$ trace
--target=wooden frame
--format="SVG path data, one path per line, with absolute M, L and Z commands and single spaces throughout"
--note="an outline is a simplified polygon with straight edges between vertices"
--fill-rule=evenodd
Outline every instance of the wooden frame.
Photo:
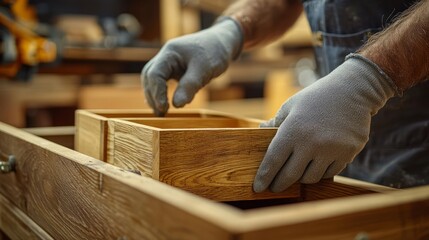
M 102 151 L 99 151 L 105 161 L 126 170 L 140 173 L 179 188 L 216 201 L 229 201 L 280 198 L 296 198 L 300 196 L 300 184 L 295 184 L 281 194 L 274 194 L 268 191 L 261 193 L 255 193 L 252 188 L 253 180 L 260 163 L 270 142 L 277 130 L 276 128 L 259 128 L 260 120 L 238 117 L 228 114 L 208 110 L 177 111 L 170 114 L 168 118 L 156 118 L 150 115 L 138 114 L 120 114 L 113 112 L 94 115 L 94 112 L 79 110 L 76 115 L 78 130 L 88 132 L 95 137 L 89 138 L 81 135 L 77 136 L 77 146 L 90 146 L 86 143 L 92 142 L 94 138 L 103 138 Z M 101 130 L 93 127 L 90 121 L 97 122 L 97 126 L 104 125 L 107 130 Z M 91 153 L 84 149 L 78 148 L 84 153 Z
M 80 152 L 103 161 L 106 161 L 107 157 L 107 144 L 108 120 L 114 118 L 143 118 L 154 117 L 152 110 L 147 109 L 137 110 L 120 109 L 112 110 L 97 109 L 95 110 L 77 110 L 75 118 L 76 132 L 75 145 L 75 149 Z M 198 117 L 202 118 L 209 117 L 227 117 L 217 112 L 205 110 L 189 110 L 175 111 L 169 111 L 169 114 L 165 117 Z
M 217 203 L 186 192 L 147 177 L 131 173 L 106 163 L 1 123 L 0 124 L 0 151 L 9 154 L 14 154 L 17 160 L 16 172 L 0 175 L 0 213 L 1 217 L 0 228 L 5 233 L 13 232 L 15 239 L 28 239 L 28 235 L 36 239 L 210 239 L 352 239 L 358 236 L 366 236 L 370 239 L 427 239 L 429 235 L 429 186 L 397 191 L 361 182 L 352 181 L 339 177 L 333 182 L 327 182 L 317 185 L 305 185 L 302 189 L 301 199 L 296 203 L 248 210 L 241 210 L 222 203 Z M 18 219 L 21 227 L 11 226 L 5 222 Z

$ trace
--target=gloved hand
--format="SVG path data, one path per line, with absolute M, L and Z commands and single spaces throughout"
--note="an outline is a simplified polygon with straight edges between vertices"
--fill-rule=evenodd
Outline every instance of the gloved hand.
M 231 19 L 226 19 L 205 30 L 199 32 L 174 39 L 166 43 L 157 55 L 149 62 L 145 66 L 142 71 L 141 78 L 147 100 L 157 116 L 163 116 L 168 111 L 169 105 L 167 97 L 167 88 L 166 81 L 172 78 L 179 80 L 179 83 L 173 97 L 173 105 L 176 107 L 182 107 L 187 103 L 191 102 L 196 92 L 204 86 L 212 79 L 222 74 L 227 68 L 231 60 L 238 55 L 241 49 L 243 35 L 237 22 Z
M 328 75 L 298 93 L 285 102 L 274 118 L 265 123 L 261 124 L 261 127 L 279 127 L 278 131 L 270 144 L 266 154 L 257 172 L 253 187 L 255 192 L 261 192 L 269 187 L 274 192 L 281 192 L 297 181 L 307 184 L 319 182 L 322 178 L 329 178 L 341 172 L 355 157 L 361 151 L 368 140 L 371 118 L 379 109 L 385 105 L 386 101 L 397 93 L 397 88 L 391 79 L 379 68 L 369 60 L 357 54 L 350 54 L 345 62 Z

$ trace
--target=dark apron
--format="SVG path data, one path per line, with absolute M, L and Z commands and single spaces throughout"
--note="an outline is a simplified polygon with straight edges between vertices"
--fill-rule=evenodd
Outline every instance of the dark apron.
M 384 108 L 379 111 L 372 119 L 370 137 L 369 141 L 363 150 L 356 158 L 341 174 L 345 176 L 388 186 L 400 188 L 429 184 L 429 80 L 406 91 L 403 97 L 396 97 L 389 100 Z M 320 76 L 326 75 L 343 62 L 346 55 L 357 50 L 371 35 L 387 26 L 399 14 L 417 1 L 405 0 L 302 0 L 314 36 L 316 60 Z

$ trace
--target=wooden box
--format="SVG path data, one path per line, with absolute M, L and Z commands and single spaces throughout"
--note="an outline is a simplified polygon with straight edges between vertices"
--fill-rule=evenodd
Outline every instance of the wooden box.
M 179 111 L 172 113 L 166 118 L 160 118 L 150 117 L 149 112 L 116 114 L 111 110 L 110 114 L 81 110 L 76 113 L 76 121 L 78 132 L 76 142 L 79 151 L 89 155 L 96 149 L 91 148 L 86 151 L 89 142 L 96 142 L 92 139 L 102 139 L 100 145 L 102 150 L 96 150 L 102 160 L 126 170 L 140 173 L 173 186 L 216 201 L 230 201 L 275 198 L 296 198 L 300 196 L 300 184 L 295 184 L 281 194 L 274 194 L 270 192 L 258 193 L 253 192 L 252 185 L 255 174 L 270 142 L 276 132 L 277 128 L 259 128 L 260 120 L 236 117 L 228 114 L 205 110 Z M 105 127 L 95 128 L 90 122 L 96 123 Z M 89 132 L 93 137 L 84 137 L 83 132 Z
M 6 234 L 12 239 L 185 239 L 241 240 L 262 239 L 278 240 L 289 239 L 373 239 L 429 239 L 429 186 L 420 187 L 404 190 L 396 190 L 340 177 L 315 185 L 303 185 L 301 197 L 297 199 L 280 199 L 221 203 L 212 201 L 181 190 L 150 178 L 132 173 L 7 125 L 0 123 L 0 155 L 13 155 L 16 160 L 15 171 L 0 175 L 0 236 Z
M 90 156 L 101 160 L 106 161 L 107 157 L 107 151 L 108 123 L 109 119 L 138 118 L 151 118 L 155 117 L 152 112 L 152 110 L 147 109 L 135 110 L 119 109 L 113 110 L 100 109 L 96 110 L 77 110 L 75 118 L 76 131 L 75 146 L 76 150 Z M 191 118 L 212 118 L 217 117 L 224 118 L 227 116 L 221 115 L 217 112 L 202 110 L 193 110 L 175 111 L 173 110 L 168 113 L 166 117 L 168 118 L 172 117 Z

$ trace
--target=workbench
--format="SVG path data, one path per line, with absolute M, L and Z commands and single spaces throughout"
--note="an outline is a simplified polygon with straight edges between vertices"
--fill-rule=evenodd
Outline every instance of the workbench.
M 404 190 L 397 190 L 341 177 L 313 185 L 306 185 L 302 188 L 301 197 L 295 199 L 235 202 L 215 202 L 149 178 L 127 171 L 42 138 L 28 132 L 0 123 L 0 151 L 10 160 L 12 155 L 16 161 L 15 170 L 0 175 L 0 230 L 12 239 L 214 239 L 429 239 L 429 186 L 421 187 Z

